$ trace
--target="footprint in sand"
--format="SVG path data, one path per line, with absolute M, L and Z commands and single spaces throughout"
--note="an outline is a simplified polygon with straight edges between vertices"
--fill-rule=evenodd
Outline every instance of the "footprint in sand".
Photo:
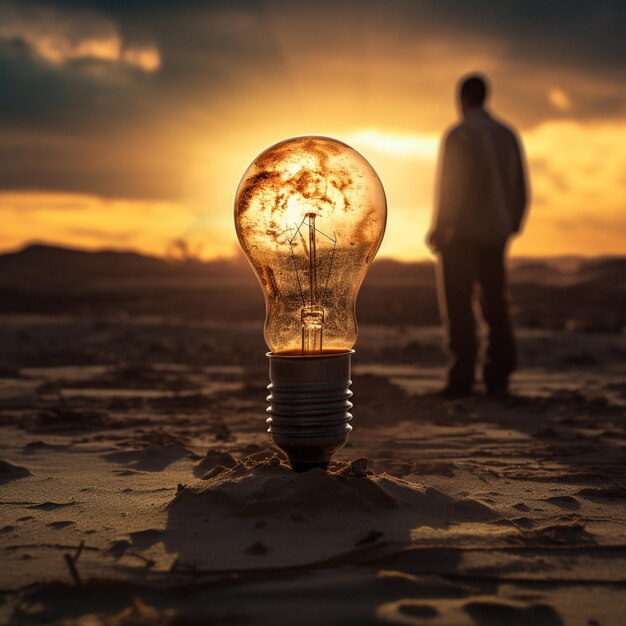
M 566 495 L 564 496 L 557 496 L 549 497 L 543 500 L 544 501 L 564 509 L 571 510 L 578 510 L 581 508 L 579 503 L 575 498 L 571 496 Z
M 388 623 L 412 626 L 524 626 L 531 624 L 546 626 L 562 626 L 563 622 L 559 615 L 551 605 L 540 603 L 527 603 L 490 596 L 476 596 L 470 600 L 464 599 L 441 599 L 437 600 L 403 599 L 381 605 L 376 611 L 376 616 Z

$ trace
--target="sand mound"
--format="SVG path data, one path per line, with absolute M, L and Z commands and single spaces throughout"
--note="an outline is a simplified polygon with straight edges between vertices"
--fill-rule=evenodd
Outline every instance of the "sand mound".
M 403 544 L 410 542 L 410 531 L 419 525 L 440 528 L 454 522 L 492 520 L 496 515 L 483 504 L 470 500 L 456 500 L 435 489 L 383 474 L 377 475 L 367 469 L 367 459 L 359 459 L 351 464 L 337 463 L 329 473 L 316 469 L 297 475 L 276 456 L 262 461 L 244 460 L 212 477 L 199 487 L 181 489 L 170 505 L 165 543 L 168 551 L 177 553 L 181 565 L 213 569 L 247 568 L 295 565 L 327 559 L 383 543 Z M 250 555 L 259 557 L 251 562 Z
M 0 460 L 0 484 L 2 484 L 30 476 L 31 472 L 25 467 L 16 465 L 4 460 Z

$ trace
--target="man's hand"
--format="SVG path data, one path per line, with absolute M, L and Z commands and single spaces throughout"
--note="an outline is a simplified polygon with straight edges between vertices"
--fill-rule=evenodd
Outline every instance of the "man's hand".
M 441 229 L 435 228 L 430 231 L 429 232 L 426 238 L 426 243 L 427 245 L 433 253 L 438 253 L 447 245 L 452 238 L 454 233 L 453 229 L 448 227 L 449 228 Z

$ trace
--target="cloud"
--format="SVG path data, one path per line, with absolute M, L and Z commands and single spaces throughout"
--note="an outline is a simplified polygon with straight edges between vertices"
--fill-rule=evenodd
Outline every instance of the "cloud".
M 143 47 L 129 47 L 123 50 L 121 57 L 122 60 L 129 65 L 139 68 L 147 72 L 152 72 L 156 71 L 160 68 L 161 62 L 160 56 L 158 50 L 153 46 L 145 46 Z
M 179 146 L 175 146 L 175 137 L 170 141 L 169 133 L 148 133 L 140 128 L 117 129 L 110 121 L 103 129 L 82 129 L 79 123 L 71 132 L 63 131 L 7 129 L 0 135 L 0 189 L 40 191 L 52 191 L 98 195 L 102 197 L 137 199 L 172 200 L 181 197 L 190 160 Z M 121 140 L 119 135 L 125 130 L 126 141 Z
M 64 245 L 92 248 L 114 245 L 145 251 L 158 255 L 165 254 L 171 241 L 188 232 L 196 218 L 193 212 L 183 204 L 169 202 L 102 198 L 84 194 L 6 192 L 0 194 L 0 215 L 13 227 L 0 231 L 0 249 L 17 248 L 27 242 L 35 240 Z M 214 256 L 232 253 L 234 244 L 231 238 L 226 245 L 216 237 L 207 253 Z
M 570 98 L 565 91 L 559 88 L 552 88 L 548 91 L 547 96 L 548 100 L 553 107 L 559 111 L 564 112 L 570 111 L 572 107 L 572 103 Z
M 515 252 L 526 254 L 550 255 L 567 253 L 592 254 L 626 254 L 626 247 L 623 235 L 626 218 L 626 179 L 623 174 L 626 169 L 626 121 L 615 123 L 602 122 L 582 123 L 569 120 L 546 123 L 527 133 L 524 137 L 531 172 L 532 204 L 527 230 L 514 247 Z
M 0 7 L 0 40 L 24 42 L 34 57 L 53 66 L 60 67 L 76 61 L 95 61 L 132 67 L 147 72 L 153 72 L 159 69 L 161 62 L 159 52 L 154 44 L 128 44 L 122 38 L 115 22 L 108 18 L 86 10 L 71 11 L 43 6 L 39 6 L 26 2 L 21 3 L 5 2 Z

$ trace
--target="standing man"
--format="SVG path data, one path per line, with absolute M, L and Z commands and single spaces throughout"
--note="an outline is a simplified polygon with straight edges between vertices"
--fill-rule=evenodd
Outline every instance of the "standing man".
M 458 103 L 463 119 L 446 134 L 440 157 L 437 209 L 433 227 L 426 242 L 441 258 L 438 288 L 442 313 L 447 325 L 450 359 L 447 385 L 441 395 L 454 398 L 470 395 L 473 389 L 477 356 L 476 324 L 473 312 L 474 288 L 478 287 L 482 315 L 489 329 L 488 343 L 482 375 L 488 394 L 506 395 L 510 375 L 516 367 L 516 349 L 509 315 L 505 265 L 505 255 L 509 237 L 519 232 L 527 205 L 527 187 L 524 164 L 519 142 L 511 129 L 490 115 L 484 107 L 488 92 L 486 79 L 478 74 L 461 78 L 458 87 Z

